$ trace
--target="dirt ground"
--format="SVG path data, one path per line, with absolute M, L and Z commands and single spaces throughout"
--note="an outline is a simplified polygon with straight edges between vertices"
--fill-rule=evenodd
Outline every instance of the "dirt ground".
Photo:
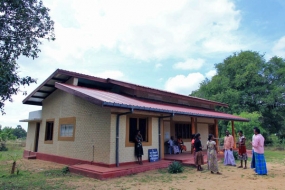
M 206 165 L 204 165 L 204 171 L 198 173 L 194 167 L 186 167 L 184 172 L 180 174 L 168 174 L 166 169 L 150 171 L 134 175 L 128 176 L 102 181 L 85 177 L 79 177 L 75 175 L 66 181 L 68 187 L 75 189 L 94 189 L 98 190 L 111 189 L 134 189 L 138 190 L 159 189 L 163 190 L 168 189 L 172 190 L 177 189 L 205 190 L 212 189 L 222 190 L 259 189 L 272 189 L 277 190 L 285 189 L 284 183 L 285 171 L 285 167 L 284 163 L 267 163 L 268 175 L 264 176 L 260 176 L 254 175 L 253 169 L 240 169 L 235 167 L 219 165 L 222 175 L 211 174 L 210 172 L 206 170 Z M 27 170 L 37 172 L 53 169 L 62 169 L 65 165 L 58 164 L 39 160 L 28 160 L 22 159 L 21 161 Z

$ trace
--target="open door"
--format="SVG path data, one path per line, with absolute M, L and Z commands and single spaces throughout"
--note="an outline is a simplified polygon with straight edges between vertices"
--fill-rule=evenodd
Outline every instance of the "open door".
M 35 141 L 34 152 L 37 152 L 38 151 L 38 147 L 39 135 L 40 127 L 40 123 L 37 123 L 36 126 L 35 137 Z

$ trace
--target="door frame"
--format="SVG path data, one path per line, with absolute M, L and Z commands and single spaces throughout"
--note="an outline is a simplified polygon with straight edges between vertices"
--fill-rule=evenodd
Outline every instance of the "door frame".
M 36 124 L 35 139 L 34 148 L 34 152 L 38 152 L 39 137 L 40 128 L 40 124 L 38 121 Z

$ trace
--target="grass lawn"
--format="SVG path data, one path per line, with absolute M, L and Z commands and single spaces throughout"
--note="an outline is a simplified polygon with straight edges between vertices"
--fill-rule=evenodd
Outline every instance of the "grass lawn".
M 265 152 L 265 154 L 266 162 L 275 163 L 277 163 L 285 165 L 285 151 L 279 151 L 270 149 L 266 149 Z
M 71 188 L 67 186 L 69 180 L 77 180 L 83 177 L 77 175 L 73 175 L 69 173 L 65 174 L 62 170 L 65 168 L 58 169 L 54 169 L 39 171 L 32 171 L 28 170 L 26 164 L 22 158 L 23 152 L 23 148 L 9 148 L 9 151 L 0 152 L 0 189 L 74 189 L 76 188 Z M 17 160 L 17 167 L 15 175 L 10 174 L 12 165 L 13 159 Z M 17 170 L 19 171 L 17 175 Z
M 206 165 L 203 166 L 205 170 L 198 173 L 194 167 L 186 167 L 183 173 L 179 174 L 169 174 L 166 169 L 161 169 L 123 177 L 119 178 L 102 181 L 73 174 L 63 172 L 64 167 L 66 166 L 38 160 L 28 160 L 22 159 L 23 149 L 21 148 L 13 148 L 5 152 L 0 152 L 0 189 L 121 189 L 119 190 L 128 189 L 197 189 L 208 189 L 208 184 L 217 184 L 221 185 L 217 189 L 226 189 L 234 183 L 235 189 L 239 189 L 238 185 L 252 184 L 256 183 L 261 184 L 265 187 L 266 183 L 269 183 L 265 189 L 279 189 L 276 185 L 276 180 L 281 180 L 280 184 L 285 176 L 283 171 L 285 167 L 285 151 L 265 150 L 265 156 L 268 164 L 271 165 L 270 173 L 266 176 L 253 176 L 252 169 L 245 170 L 224 166 L 220 163 L 220 170 L 224 175 L 211 175 L 209 171 L 206 169 Z M 10 174 L 13 158 L 16 158 L 19 171 L 19 173 L 12 175 Z M 238 178 L 242 179 L 243 183 L 239 184 L 238 180 Z M 246 189 L 255 189 L 248 185 Z

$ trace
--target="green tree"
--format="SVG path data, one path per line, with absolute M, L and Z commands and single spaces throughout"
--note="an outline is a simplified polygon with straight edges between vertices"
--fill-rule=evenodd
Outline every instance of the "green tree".
M 253 129 L 254 127 L 258 127 L 261 131 L 261 133 L 265 136 L 267 136 L 266 130 L 262 127 L 262 116 L 260 113 L 256 112 L 249 113 L 247 112 L 242 112 L 239 114 L 233 114 L 244 118 L 246 118 L 250 120 L 249 122 L 235 122 L 234 124 L 236 133 L 241 130 L 246 138 L 247 139 L 251 141 L 251 140 L 253 133 Z M 229 124 L 227 130 L 231 131 L 232 127 L 231 128 L 231 124 Z
M 14 140 L 18 138 L 13 134 L 14 129 L 11 127 L 7 127 L 7 126 L 3 128 L 0 135 L 2 140 L 6 141 L 7 140 Z
M 13 129 L 12 133 L 15 137 L 16 135 L 16 138 L 25 138 L 27 134 L 27 132 L 23 129 L 21 125 L 16 125 L 18 126 L 14 129 Z
M 284 133 L 285 125 L 284 126 L 285 105 L 285 101 L 284 97 L 285 93 L 284 83 L 285 63 L 285 59 L 274 57 L 268 61 L 265 60 L 264 55 L 253 51 L 241 51 L 228 57 L 221 63 L 216 64 L 215 67 L 218 73 L 211 80 L 207 79 L 202 82 L 199 89 L 191 93 L 190 95 L 222 102 L 229 104 L 229 108 L 218 108 L 218 110 L 233 114 L 234 113 L 239 114 L 243 112 L 259 112 L 262 116 L 262 127 L 271 133 Z
M 20 90 L 21 86 L 36 82 L 36 80 L 29 76 L 23 77 L 19 76 L 18 71 L 19 66 L 16 61 L 20 56 L 24 56 L 28 57 L 37 58 L 40 51 L 39 46 L 41 43 L 41 39 L 54 40 L 54 24 L 49 15 L 49 9 L 43 6 L 42 0 L 0 0 L 0 109 L 3 115 L 4 113 L 4 102 L 7 100 L 12 101 L 12 95 L 17 94 Z

